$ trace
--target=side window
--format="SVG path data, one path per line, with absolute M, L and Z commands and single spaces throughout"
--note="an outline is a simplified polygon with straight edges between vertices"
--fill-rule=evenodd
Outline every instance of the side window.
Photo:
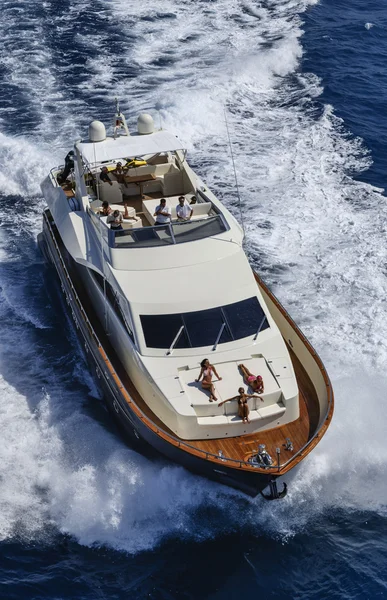
M 116 292 L 114 290 L 108 281 L 105 281 L 106 296 L 115 313 L 123 325 L 126 329 L 133 342 L 134 342 L 134 336 L 131 328 L 128 323 L 123 310 L 120 303 L 119 294 Z M 98 273 L 92 270 L 92 275 L 98 284 L 102 291 L 104 290 L 104 278 Z
M 127 316 L 125 315 L 125 311 L 123 307 L 125 300 L 121 296 L 121 295 L 116 292 L 112 291 L 114 295 L 114 302 L 113 307 L 116 313 L 126 328 L 131 339 L 134 343 L 134 337 L 133 332 L 128 320 Z

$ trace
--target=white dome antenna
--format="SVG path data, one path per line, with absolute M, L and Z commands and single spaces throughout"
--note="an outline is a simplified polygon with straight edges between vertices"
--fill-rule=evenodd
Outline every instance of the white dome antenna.
M 101 121 L 95 120 L 90 123 L 89 128 L 89 138 L 90 142 L 95 142 L 93 143 L 104 141 L 106 138 L 106 130 L 104 125 Z
M 154 122 L 152 116 L 146 113 L 141 113 L 138 118 L 137 122 L 138 132 L 141 135 L 146 135 L 154 133 Z

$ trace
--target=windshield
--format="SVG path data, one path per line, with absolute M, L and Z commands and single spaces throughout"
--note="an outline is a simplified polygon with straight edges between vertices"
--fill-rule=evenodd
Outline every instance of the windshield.
M 248 299 L 221 307 L 200 311 L 178 314 L 154 315 L 140 315 L 141 322 L 147 347 L 169 349 L 172 344 L 175 349 L 203 347 L 229 342 L 250 336 L 255 336 L 260 327 L 260 331 L 270 327 L 256 296 Z M 176 333 L 183 327 L 177 341 Z

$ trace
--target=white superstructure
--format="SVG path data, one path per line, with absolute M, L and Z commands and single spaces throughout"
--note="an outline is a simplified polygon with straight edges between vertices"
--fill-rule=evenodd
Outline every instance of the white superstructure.
M 158 418 L 179 437 L 186 440 L 231 437 L 271 428 L 296 420 L 299 416 L 298 390 L 293 368 L 285 343 L 264 302 L 242 247 L 243 233 L 238 223 L 188 165 L 184 148 L 176 137 L 165 131 L 155 131 L 150 115 L 140 115 L 137 133 L 129 135 L 124 116 L 117 110 L 113 137 L 108 137 L 102 123 L 95 121 L 89 127 L 89 139 L 74 144 L 74 168 L 69 182 L 58 184 L 61 168 L 53 169 L 41 186 L 63 244 L 76 264 L 89 298 L 116 352 L 142 397 Z M 219 402 L 210 402 L 208 393 L 196 381 L 203 358 L 208 358 L 223 379 L 214 383 L 218 401 L 236 396 L 241 385 L 247 389 L 238 366 L 242 362 L 252 373 L 263 376 L 265 388 L 262 399 L 250 398 L 250 423 L 242 423 L 235 400 L 219 406 Z M 124 220 L 122 231 L 113 231 L 99 211 L 105 199 L 113 209 L 123 211 L 126 203 L 129 218 Z M 155 208 L 164 197 L 172 213 L 171 224 L 155 225 Z M 181 195 L 194 211 L 188 222 L 177 222 L 175 209 Z M 129 165 L 124 178 L 114 171 L 118 162 Z M 109 168 L 111 183 L 100 179 L 101 167 Z

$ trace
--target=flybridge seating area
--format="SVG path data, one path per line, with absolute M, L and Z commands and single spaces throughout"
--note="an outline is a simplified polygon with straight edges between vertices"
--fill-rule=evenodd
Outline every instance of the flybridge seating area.
M 93 178 L 92 187 L 89 192 L 96 195 L 100 200 L 112 203 L 120 203 L 136 196 L 156 195 L 158 197 L 165 197 L 188 194 L 194 194 L 194 188 L 184 169 L 179 168 L 172 153 L 165 153 L 152 156 L 144 156 L 144 164 L 128 168 L 125 172 L 125 182 L 117 180 L 113 171 L 119 161 L 124 166 L 127 162 L 127 158 L 116 159 L 112 161 L 106 161 L 90 167 L 90 172 Z M 99 175 L 102 166 L 107 166 L 113 185 L 99 180 Z M 142 162 L 138 159 L 137 163 Z
M 93 165 L 87 165 L 83 177 L 89 199 L 89 206 L 85 208 L 98 232 L 112 248 L 150 247 L 176 244 L 198 240 L 224 233 L 229 229 L 228 223 L 218 208 L 214 206 L 202 191 L 197 189 L 184 169 L 176 165 L 176 158 L 172 152 L 163 152 L 155 155 L 142 157 L 145 164 L 128 168 L 123 179 L 114 174 L 118 161 L 125 165 L 126 159 L 122 158 Z M 122 222 L 123 229 L 118 231 L 112 230 L 107 222 L 107 217 L 100 215 L 103 200 L 107 201 L 112 210 L 118 210 L 123 214 L 126 206 L 129 217 Z M 52 182 L 63 190 L 73 204 L 71 210 L 78 210 L 74 192 L 74 182 L 65 181 L 61 185 L 57 180 L 64 168 L 58 167 L 51 171 Z M 171 224 L 156 225 L 155 211 L 162 197 L 166 199 L 166 204 L 171 210 Z M 193 211 L 191 218 L 187 221 L 178 221 L 175 208 L 179 203 L 179 196 L 184 196 L 185 202 Z M 112 185 L 99 179 L 102 166 L 107 166 Z
M 183 243 L 215 236 L 231 229 L 220 208 L 205 195 L 205 187 L 186 162 L 186 151 L 177 137 L 162 129 L 156 131 L 151 115 L 141 114 L 137 121 L 137 132 L 129 132 L 124 115 L 120 111 L 117 103 L 112 135 L 107 136 L 104 124 L 99 121 L 90 122 L 88 138 L 76 142 L 72 151 L 66 156 L 64 168 L 50 173 L 51 183 L 56 187 L 60 186 L 68 198 L 68 204 L 71 211 L 86 211 L 99 235 L 113 248 L 150 247 Z M 113 226 L 101 212 L 101 204 L 106 201 L 112 210 L 120 210 L 124 221 Z M 156 223 L 155 211 L 161 199 L 165 200 L 171 215 L 169 223 Z M 177 219 L 176 209 L 180 197 L 184 197 L 185 218 Z M 161 215 L 158 220 L 164 220 Z
M 104 164 L 108 169 L 112 185 L 99 180 L 101 164 L 91 170 L 92 178 L 88 182 L 90 205 L 88 212 L 99 234 L 106 228 L 103 234 L 110 247 L 117 248 L 151 247 L 176 244 L 193 241 L 217 235 L 227 231 L 228 225 L 223 216 L 201 191 L 197 190 L 185 171 L 176 165 L 174 156 L 170 153 L 162 153 L 155 156 L 147 157 L 142 165 L 128 169 L 125 176 L 116 176 L 114 172 L 117 162 L 125 163 L 125 159 L 117 160 Z M 122 214 L 126 203 L 129 217 L 122 222 L 123 229 L 118 231 L 112 230 L 107 223 L 107 218 L 99 214 L 103 200 L 107 201 L 113 210 L 119 209 Z M 155 212 L 161 198 L 166 198 L 166 204 L 171 210 L 171 223 L 160 225 L 156 223 Z M 178 221 L 175 208 L 179 203 L 179 196 L 185 197 L 185 202 L 193 212 L 189 221 Z

